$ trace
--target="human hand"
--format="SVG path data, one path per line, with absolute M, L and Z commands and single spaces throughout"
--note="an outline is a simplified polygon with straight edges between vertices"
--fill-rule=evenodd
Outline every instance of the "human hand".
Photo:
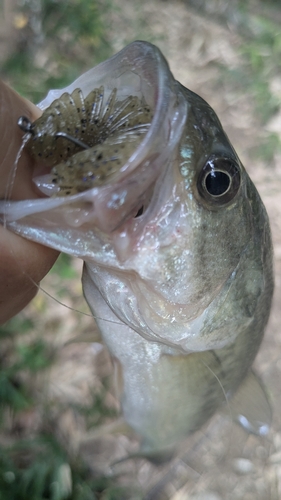
M 50 269 L 54 263 L 58 255 L 57 251 L 25 239 L 9 231 L 4 227 L 0 225 L 0 325 L 5 322 L 24 308 L 36 294 L 38 289 L 37 285 Z M 18 118 L 23 115 L 34 121 L 41 113 L 39 108 L 21 97 L 4 83 L 0 81 L 0 192 L 0 199 L 5 199 L 11 182 L 11 174 L 17 154 L 22 143 L 22 133 L 17 125 Z M 37 166 L 24 149 L 18 163 L 16 175 L 9 198 L 16 200 L 41 197 L 32 180 L 34 170 Z

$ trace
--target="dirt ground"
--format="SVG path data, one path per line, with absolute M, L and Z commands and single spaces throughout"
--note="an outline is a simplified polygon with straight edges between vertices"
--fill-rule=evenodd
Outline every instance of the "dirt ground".
M 277 500 L 281 498 L 281 339 L 279 332 L 281 320 L 281 157 L 276 156 L 269 166 L 254 157 L 253 152 L 266 132 L 257 122 L 252 96 L 246 91 L 242 94 L 220 76 L 218 64 L 233 70 L 241 64 L 239 35 L 226 26 L 220 25 L 188 10 L 182 2 L 141 1 L 113 0 L 114 9 L 108 22 L 111 27 L 111 42 L 116 52 L 132 40 L 142 38 L 157 44 L 168 60 L 173 73 L 180 82 L 206 99 L 217 113 L 231 141 L 257 187 L 268 211 L 271 223 L 275 253 L 276 286 L 272 310 L 264 341 L 255 363 L 256 370 L 261 377 L 268 391 L 273 411 L 273 423 L 269 434 L 265 439 L 248 435 L 225 416 L 217 415 L 208 426 L 187 441 L 181 455 L 167 466 L 156 467 L 143 460 L 133 460 L 119 464 L 113 469 L 106 468 L 108 474 L 118 474 L 120 484 L 134 484 L 143 491 L 141 498 L 149 499 L 194 500 Z M 70 311 L 41 294 L 30 307 L 31 312 L 40 307 L 41 301 L 46 301 L 47 307 L 52 307 L 52 322 L 46 310 L 42 312 L 40 329 L 59 346 L 65 346 L 59 353 L 57 361 L 44 383 L 44 393 L 52 401 L 60 401 L 60 409 L 54 411 L 57 433 L 65 439 L 73 450 L 79 449 L 94 471 L 102 469 L 113 449 L 115 456 L 121 456 L 128 450 L 134 449 L 126 436 L 104 436 L 98 441 L 91 439 L 91 430 L 87 429 L 85 420 L 69 408 L 70 403 L 84 401 L 91 391 L 90 380 L 98 387 L 100 378 L 110 372 L 110 366 L 105 354 L 96 343 L 90 345 L 82 343 L 65 345 L 67 340 L 82 332 L 86 336 L 92 331 L 92 319 Z M 281 134 L 281 116 L 270 119 L 265 128 Z M 56 286 L 56 276 L 50 275 L 41 286 L 52 293 Z M 87 311 L 81 299 L 76 300 L 68 299 L 66 305 Z M 76 281 L 71 284 L 73 296 L 78 296 L 81 291 L 80 284 Z M 272 83 L 281 98 L 281 77 Z M 112 407 L 117 405 L 109 392 L 107 397 Z M 140 498 L 137 494 L 132 493 L 132 498 Z M 76 268 L 80 268 L 80 263 L 73 263 Z M 97 442 L 102 446 L 99 454 Z

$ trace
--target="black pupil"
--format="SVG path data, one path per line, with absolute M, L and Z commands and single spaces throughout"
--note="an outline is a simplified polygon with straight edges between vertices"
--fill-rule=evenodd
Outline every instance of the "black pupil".
M 205 185 L 207 190 L 210 195 L 215 196 L 219 196 L 224 194 L 228 189 L 230 185 L 230 177 L 225 173 L 221 171 L 212 170 L 206 177 L 205 180 Z

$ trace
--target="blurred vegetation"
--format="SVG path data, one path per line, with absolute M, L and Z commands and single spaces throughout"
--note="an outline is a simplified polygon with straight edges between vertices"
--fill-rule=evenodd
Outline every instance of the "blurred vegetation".
M 49 342 L 35 336 L 36 330 L 40 330 L 40 322 L 33 319 L 34 315 L 22 313 L 0 328 L 1 349 L 0 354 L 0 500 L 110 500 L 129 498 L 128 493 L 114 484 L 114 480 L 100 476 L 96 477 L 79 458 L 73 455 L 51 430 L 51 409 L 45 406 L 36 393 L 36 378 L 51 366 L 56 357 L 56 351 Z M 37 103 L 50 89 L 67 85 L 83 72 L 111 55 L 111 51 L 106 35 L 106 27 L 100 14 L 111 8 L 109 0 L 72 0 L 68 2 L 53 0 L 6 0 L 6 5 L 0 6 L 0 14 L 8 13 L 9 28 L 7 35 L 11 47 L 1 65 L 1 76 L 23 95 Z M 91 427 L 98 425 L 104 417 L 112 417 L 116 413 L 107 407 L 104 401 L 105 390 L 102 386 L 101 391 L 93 394 L 86 407 L 76 405 L 78 411 L 85 416 Z M 72 266 L 70 257 L 62 254 L 51 273 L 60 279 L 56 287 L 56 294 L 60 301 L 69 295 L 69 281 L 79 278 Z M 33 413 L 40 412 L 40 426 L 31 430 L 26 427 L 29 418 L 36 420 Z M 47 305 L 39 299 L 38 306 L 41 311 Z
M 105 25 L 103 19 L 107 9 L 110 9 L 110 0 L 73 0 L 69 1 L 49 0 L 3 0 L 13 3 L 13 11 L 11 15 L 9 36 L 13 45 L 13 52 L 2 62 L 1 76 L 8 79 L 10 83 L 15 89 L 26 97 L 37 102 L 44 96 L 49 89 L 64 86 L 76 78 L 82 72 L 107 58 L 111 52 L 109 43 L 107 42 Z
M 132 498 L 129 492 L 116 487 L 113 478 L 95 477 L 78 457 L 71 455 L 50 430 L 48 408 L 44 408 L 43 426 L 27 434 L 15 425 L 17 415 L 32 414 L 36 397 L 35 378 L 49 368 L 56 356 L 55 350 L 43 338 L 33 337 L 38 325 L 33 316 L 23 314 L 16 317 L 0 329 L 1 350 L 0 359 L 0 500 L 108 500 Z M 7 52 L 2 54 L 1 76 L 23 95 L 37 103 L 49 89 L 67 85 L 82 72 L 110 56 L 112 52 L 107 35 L 109 27 L 105 25 L 106 11 L 114 8 L 113 0 L 5 0 L 0 9 L 2 16 L 5 8 L 9 10 L 7 38 L 9 42 Z M 277 0 L 268 2 L 250 2 L 218 0 L 185 0 L 186 5 L 201 14 L 215 17 L 218 22 L 226 23 L 241 35 L 241 52 L 244 62 L 239 69 L 232 70 L 221 68 L 220 77 L 229 79 L 233 86 L 250 91 L 255 101 L 258 117 L 264 124 L 280 110 L 280 95 L 272 90 L 271 82 L 281 74 L 281 9 Z M 69 282 L 79 276 L 72 267 L 70 257 L 62 256 L 51 272 L 59 278 L 55 293 L 60 299 L 69 295 Z M 87 417 L 91 426 L 99 425 L 104 417 L 113 417 L 113 412 L 104 404 L 105 389 L 93 395 L 91 403 L 87 407 L 77 406 L 78 411 Z M 274 133 L 269 133 L 257 154 L 269 161 L 280 148 L 279 136 Z M 268 16 L 263 15 L 266 4 Z
M 281 111 L 281 83 L 280 79 L 281 69 L 281 3 L 277 0 L 252 0 L 248 1 L 238 0 L 183 0 L 185 4 L 199 13 L 227 26 L 240 36 L 240 51 L 243 62 L 238 68 L 233 69 L 221 67 L 220 77 L 224 78 L 242 94 L 246 92 L 251 95 L 255 103 L 257 118 L 264 126 L 276 114 Z M 270 132 L 265 135 L 263 141 L 254 153 L 256 157 L 270 163 L 276 153 L 281 153 L 280 133 Z
M 122 488 L 114 486 L 114 478 L 110 479 L 100 476 L 95 478 L 79 459 L 71 461 L 64 450 L 51 434 L 42 434 L 38 437 L 33 439 L 19 441 L 7 450 L 2 451 L 0 457 L 0 500 L 106 500 L 129 499 L 128 492 Z
M 58 438 L 53 421 L 52 410 L 38 392 L 42 390 L 40 383 L 36 385 L 36 379 L 52 366 L 57 357 L 57 351 L 50 341 L 36 335 L 40 328 L 40 313 L 37 320 L 33 320 L 34 314 L 21 313 L 0 328 L 1 349 L 0 354 L 0 500 L 114 500 L 132 498 L 128 489 L 118 487 L 113 477 L 109 478 L 100 474 L 96 475 L 83 462 L 79 456 L 69 450 L 63 439 Z M 86 405 L 71 404 L 77 413 L 86 417 L 87 425 L 92 428 L 97 427 L 105 417 L 116 417 L 116 411 L 106 405 L 105 398 L 108 382 L 106 376 L 99 392 L 95 390 Z M 57 288 L 59 296 L 65 297 L 68 284 L 74 277 L 78 278 L 76 271 L 72 268 L 69 256 L 61 255 L 51 272 L 57 276 L 62 286 Z

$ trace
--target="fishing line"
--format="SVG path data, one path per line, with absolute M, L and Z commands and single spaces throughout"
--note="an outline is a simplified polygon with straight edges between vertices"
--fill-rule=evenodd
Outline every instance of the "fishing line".
M 47 296 L 53 300 L 60 305 L 72 311 L 80 314 L 86 316 L 103 321 L 115 324 L 122 326 L 123 324 L 116 321 L 96 316 L 95 316 L 91 313 L 87 313 L 80 310 L 78 310 L 62 302 L 50 293 L 44 289 L 41 285 L 35 282 L 30 275 L 26 273 L 23 269 L 20 268 L 15 256 L 14 257 L 14 252 L 12 248 L 10 249 L 11 255 L 12 255 L 20 270 L 20 272 L 26 276 L 34 286 L 35 286 Z
M 19 269 L 20 272 L 26 276 L 35 287 L 60 305 L 70 310 L 89 317 L 103 321 L 119 325 L 122 325 L 122 323 L 108 319 L 92 315 L 94 314 L 84 312 L 76 309 L 63 303 L 50 293 L 48 292 L 32 279 L 32 277 L 21 268 L 19 262 L 15 256 L 14 251 L 12 247 L 10 247 L 10 253 Z M 29 134 L 26 134 L 23 138 L 22 144 L 18 152 L 12 168 L 9 174 L 5 192 L 4 201 L 8 203 L 10 201 L 13 187 L 15 181 L 19 159 L 20 159 L 22 152 L 29 138 Z M 8 230 L 6 218 L 4 210 L 3 217 L 3 227 Z
M 36 288 L 41 291 L 47 296 L 53 300 L 60 305 L 72 311 L 80 314 L 86 316 L 103 321 L 111 323 L 122 326 L 123 324 L 120 322 L 96 316 L 95 316 L 91 313 L 87 313 L 80 310 L 78 310 L 62 302 L 46 290 L 39 284 L 34 281 L 31 276 L 22 269 L 20 267 L 14 254 L 14 252 L 12 248 L 10 248 L 10 252 L 19 268 L 21 273 L 25 275 Z
M 15 262 L 19 268 L 20 272 L 28 278 L 32 284 L 53 300 L 64 307 L 70 310 L 89 317 L 103 321 L 119 325 L 123 324 L 112 320 L 107 319 L 96 316 L 90 313 L 83 312 L 65 304 L 41 287 L 41 285 L 35 282 L 30 275 L 27 274 L 20 266 L 14 254 L 12 246 L 10 249 L 10 253 L 13 257 Z M 22 139 L 22 143 L 18 152 L 12 168 L 9 174 L 5 192 L 4 201 L 8 203 L 10 201 L 13 187 L 14 185 L 19 161 L 23 150 L 30 137 L 30 134 L 25 134 Z M 3 218 L 3 227 L 8 230 L 7 225 L 6 216 L 4 211 Z
M 210 371 L 217 381 L 221 389 L 225 399 L 226 403 L 227 411 L 231 420 L 232 424 L 231 429 L 230 427 L 229 444 L 231 447 L 231 442 L 233 431 L 233 424 L 235 421 L 235 420 L 232 413 L 230 404 L 228 399 L 224 388 L 219 378 L 216 374 L 205 362 L 201 360 L 202 364 Z
M 4 201 L 8 203 L 11 199 L 12 191 L 14 185 L 19 161 L 21 157 L 24 148 L 26 144 L 30 138 L 31 133 L 26 133 L 22 139 L 22 143 L 20 147 L 15 160 L 12 168 L 9 173 L 4 197 Z M 94 318 L 93 314 L 83 312 L 69 306 L 60 301 L 53 296 L 45 290 L 28 275 L 24 270 L 20 268 L 19 264 L 15 256 L 12 248 L 10 248 L 10 252 L 19 268 L 21 273 L 25 275 L 31 282 L 35 286 L 49 297 L 61 305 L 72 311 Z M 8 230 L 6 218 L 4 210 L 3 217 L 3 227 Z M 102 318 L 96 318 L 102 320 Z M 111 321 L 109 320 L 103 320 L 106 321 Z
M 227 396 L 223 386 L 219 378 L 216 374 L 205 362 L 201 360 L 201 362 L 212 374 L 219 384 L 225 399 L 227 408 L 231 419 L 234 422 L 233 416 L 231 410 Z
M 4 201 L 8 203 L 11 198 L 12 191 L 15 181 L 18 165 L 18 163 L 20 159 L 24 148 L 29 139 L 30 134 L 25 134 L 27 135 L 23 136 L 22 143 L 18 152 L 12 168 L 9 173 L 5 192 L 4 197 Z M 4 210 L 3 219 L 3 227 L 7 227 L 6 219 L 5 215 L 5 211 Z
M 83 312 L 65 304 L 57 299 L 57 298 L 53 296 L 39 285 L 34 282 L 30 276 L 26 276 L 32 281 L 33 284 L 37 286 L 40 291 L 41 291 L 60 305 L 61 305 L 70 310 L 79 313 L 79 314 L 103 321 L 104 321 L 122 326 L 123 324 L 116 321 L 103 318 L 94 315 L 90 313 Z

